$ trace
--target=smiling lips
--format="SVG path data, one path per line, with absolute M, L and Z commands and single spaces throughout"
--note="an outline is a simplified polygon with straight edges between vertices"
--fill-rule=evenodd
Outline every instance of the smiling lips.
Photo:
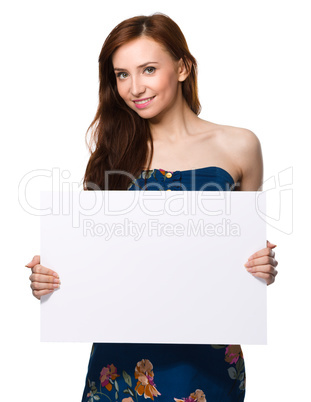
M 136 107 L 140 109 L 145 107 L 150 104 L 152 100 L 153 100 L 155 96 L 151 97 L 142 99 L 135 100 L 133 101 Z

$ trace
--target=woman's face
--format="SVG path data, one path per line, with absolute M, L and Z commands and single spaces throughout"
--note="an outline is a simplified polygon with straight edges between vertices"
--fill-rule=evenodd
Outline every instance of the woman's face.
M 160 115 L 170 110 L 175 107 L 178 100 L 182 95 L 181 86 L 180 82 L 186 78 L 181 73 L 184 66 L 181 60 L 177 61 L 173 60 L 170 54 L 157 42 L 144 36 L 133 40 L 123 45 L 115 51 L 112 57 L 112 62 L 116 77 L 117 87 L 119 94 L 129 107 L 139 114 L 142 118 L 149 119 Z

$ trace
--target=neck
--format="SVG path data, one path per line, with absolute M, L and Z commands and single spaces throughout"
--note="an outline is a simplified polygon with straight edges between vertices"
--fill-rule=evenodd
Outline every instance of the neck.
M 192 131 L 192 128 L 195 123 L 199 119 L 197 115 L 191 110 L 183 96 L 181 95 L 172 108 L 163 115 L 159 115 L 155 118 L 149 119 L 149 123 L 152 136 L 153 140 L 157 141 L 173 143 L 177 143 L 181 140 L 185 139 L 185 137 L 189 136 Z

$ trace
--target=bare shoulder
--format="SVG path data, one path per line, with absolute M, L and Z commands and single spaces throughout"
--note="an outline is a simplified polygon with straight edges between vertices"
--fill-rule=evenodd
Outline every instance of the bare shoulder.
M 263 177 L 263 161 L 260 141 L 259 140 L 255 133 L 248 129 L 244 128 L 233 127 L 227 126 L 224 130 L 227 142 L 229 143 L 232 151 L 232 155 L 235 159 L 241 173 L 238 191 L 258 191 L 261 189 Z
M 262 184 L 263 168 L 263 164 L 261 146 L 259 139 L 253 131 L 245 128 L 223 125 L 208 122 L 209 130 L 218 148 L 223 150 L 224 153 L 235 168 L 238 173 L 240 185 L 240 190 L 253 191 L 257 191 Z
M 208 131 L 214 133 L 215 137 L 218 141 L 223 143 L 225 146 L 229 146 L 237 152 L 241 154 L 242 157 L 245 151 L 253 151 L 260 147 L 260 142 L 258 138 L 255 133 L 248 129 L 226 125 L 216 124 L 217 123 L 206 122 L 209 129 Z

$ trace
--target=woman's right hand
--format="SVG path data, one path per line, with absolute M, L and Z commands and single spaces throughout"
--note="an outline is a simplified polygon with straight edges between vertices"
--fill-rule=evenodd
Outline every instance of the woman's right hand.
M 40 255 L 35 255 L 30 263 L 29 263 L 24 266 L 32 269 L 32 273 L 29 278 L 31 282 L 30 286 L 32 290 L 33 295 L 38 299 L 39 299 L 44 295 L 51 293 L 60 286 L 60 282 L 58 274 L 54 271 L 41 265 L 40 264 Z

